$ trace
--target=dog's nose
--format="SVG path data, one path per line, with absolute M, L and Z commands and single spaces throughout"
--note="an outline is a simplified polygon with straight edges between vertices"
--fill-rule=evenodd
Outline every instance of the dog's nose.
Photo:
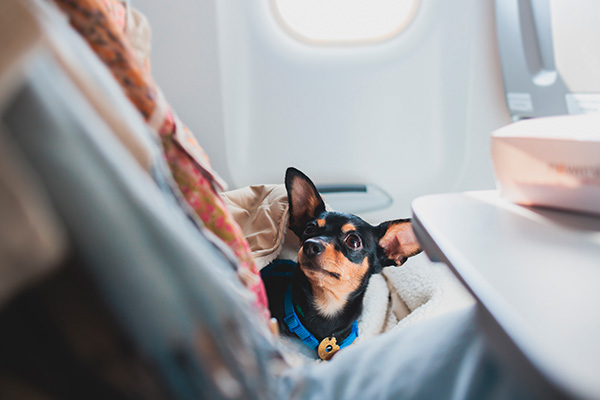
M 322 253 L 325 249 L 325 246 L 319 241 L 315 239 L 310 238 L 305 241 L 303 245 L 303 251 L 305 255 L 309 257 L 313 257 L 317 256 Z

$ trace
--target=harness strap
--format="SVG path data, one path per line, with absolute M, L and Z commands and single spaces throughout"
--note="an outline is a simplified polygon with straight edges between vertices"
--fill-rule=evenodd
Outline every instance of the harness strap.
M 302 342 L 312 349 L 316 351 L 320 343 L 313 334 L 308 331 L 301 323 L 297 316 L 292 303 L 291 290 L 291 283 L 286 290 L 284 307 L 285 305 L 285 315 L 284 320 L 290 331 L 300 338 Z M 357 321 L 355 320 L 352 325 L 351 333 L 339 344 L 340 349 L 352 344 L 358 336 L 358 330 Z

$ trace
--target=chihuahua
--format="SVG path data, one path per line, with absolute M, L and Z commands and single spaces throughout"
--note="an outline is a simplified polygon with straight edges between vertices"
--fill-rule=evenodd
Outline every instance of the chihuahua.
M 272 315 L 277 319 L 280 332 L 288 336 L 296 336 L 315 351 L 321 359 L 327 360 L 341 348 L 351 344 L 358 335 L 357 320 L 362 310 L 363 298 L 371 275 L 378 273 L 386 266 L 400 266 L 410 257 L 420 253 L 421 249 L 413 231 L 410 218 L 384 222 L 377 226 L 372 226 L 357 216 L 339 212 L 327 211 L 325 204 L 312 181 L 300 171 L 294 168 L 288 168 L 285 177 L 289 206 L 289 228 L 300 239 L 301 245 L 298 254 L 298 263 L 278 260 L 260 271 L 265 284 Z

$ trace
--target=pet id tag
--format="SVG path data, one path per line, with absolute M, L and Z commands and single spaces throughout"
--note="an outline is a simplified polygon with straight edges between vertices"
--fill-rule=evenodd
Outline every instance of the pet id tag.
M 328 360 L 333 357 L 333 355 L 341 348 L 337 345 L 337 341 L 335 337 L 330 337 L 322 340 L 318 347 L 318 353 L 319 357 L 323 360 Z

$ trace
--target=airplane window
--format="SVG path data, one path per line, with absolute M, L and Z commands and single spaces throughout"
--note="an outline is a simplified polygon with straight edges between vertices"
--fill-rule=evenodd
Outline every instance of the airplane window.
M 273 0 L 273 5 L 279 20 L 287 31 L 300 38 L 310 42 L 323 44 L 344 43 L 356 43 L 385 40 L 402 32 L 412 20 L 416 12 L 420 0 Z

